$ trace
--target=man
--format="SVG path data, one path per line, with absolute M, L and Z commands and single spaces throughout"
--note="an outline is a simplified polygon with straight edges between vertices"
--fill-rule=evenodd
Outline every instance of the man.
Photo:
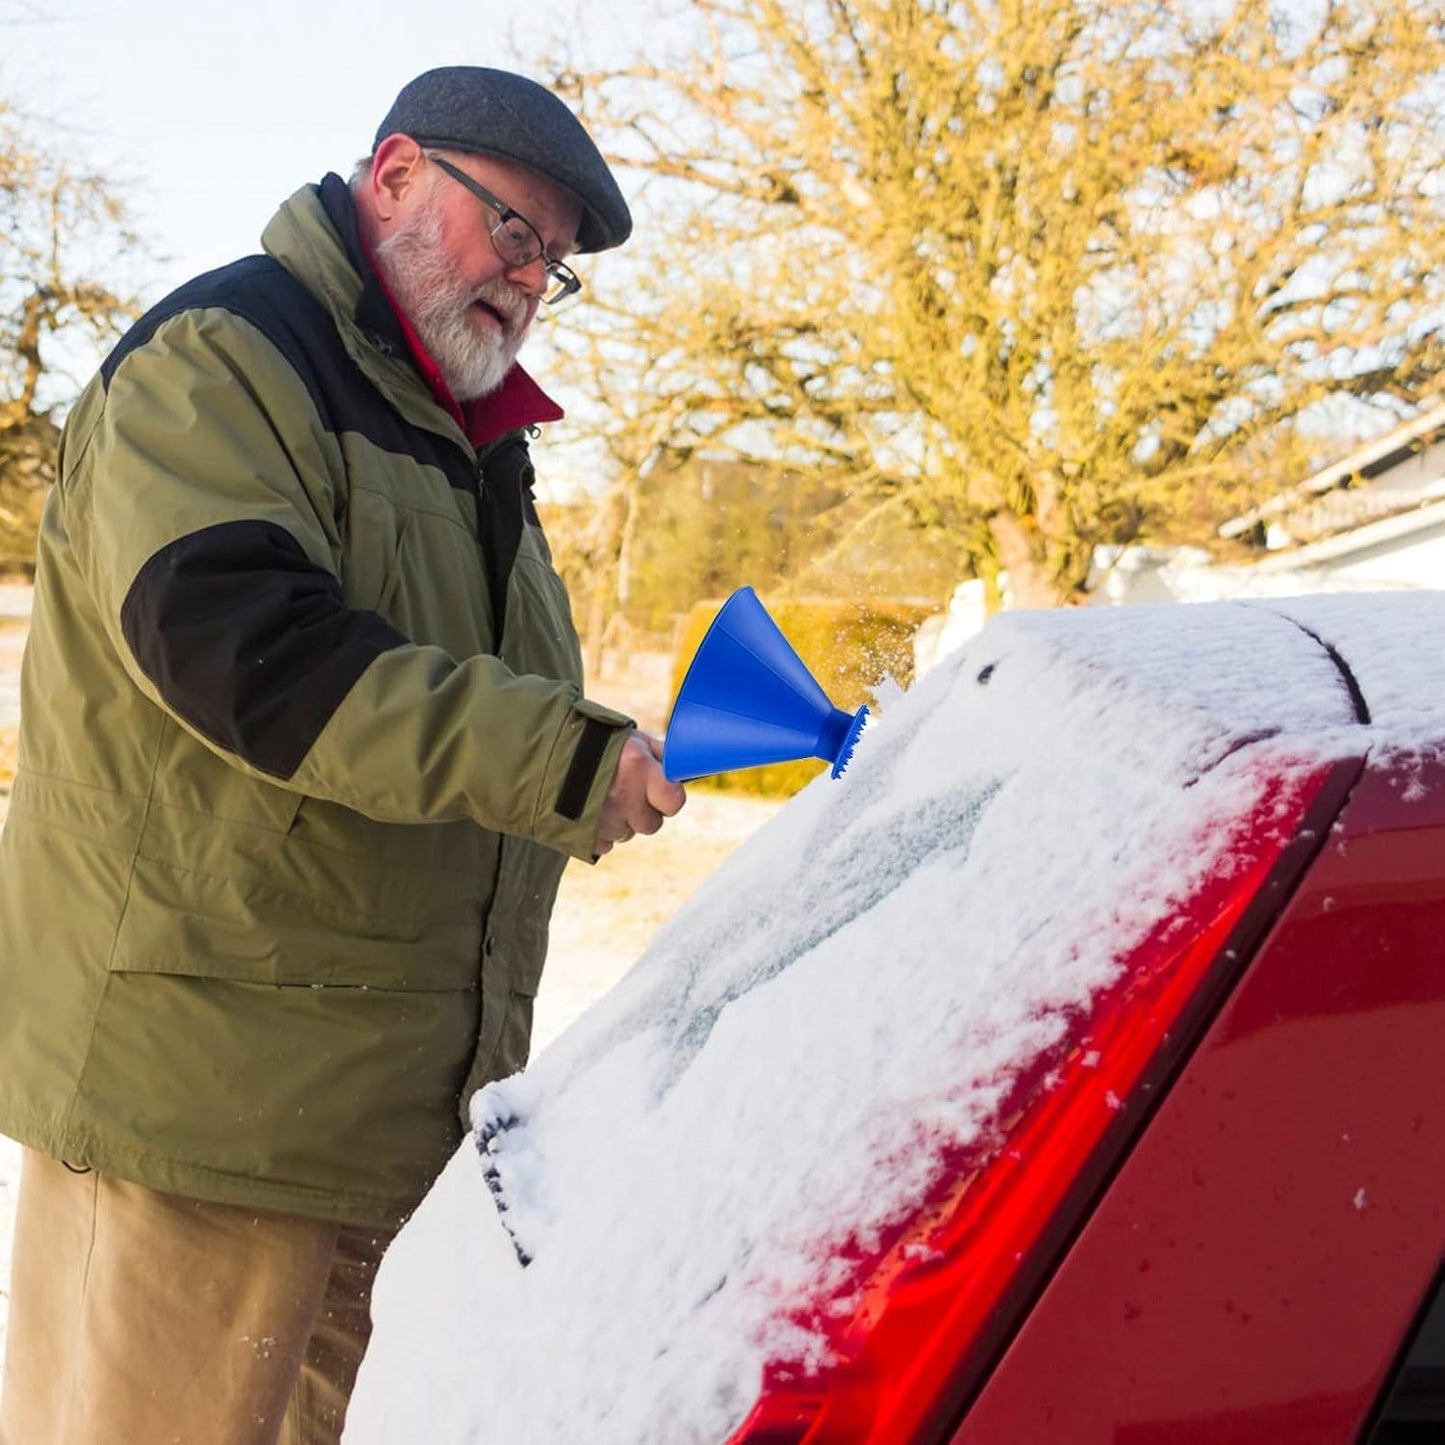
M 15 1239 L 7 1366 L 0 1420 L 6 1445 L 244 1445 L 336 1441 L 368 1330 L 369 1287 L 382 1249 L 461 1141 L 466 1102 L 479 1085 L 523 1067 L 555 890 L 567 857 L 594 858 L 678 811 L 685 795 L 660 772 L 658 742 L 581 695 L 579 643 L 532 504 L 528 434 L 561 413 L 513 359 L 540 306 L 579 285 L 565 258 L 623 243 L 632 219 L 605 161 L 562 101 L 522 76 L 463 66 L 428 72 L 402 90 L 350 186 L 333 174 L 287 201 L 262 237 L 265 253 L 191 281 L 126 334 L 71 412 L 43 533 L 24 686 L 20 763 L 0 852 L 0 1127 L 26 1146 Z

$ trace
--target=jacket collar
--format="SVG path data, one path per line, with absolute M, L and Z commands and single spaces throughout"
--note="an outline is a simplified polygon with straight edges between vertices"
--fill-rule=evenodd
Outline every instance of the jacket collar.
M 372 263 L 361 237 L 357 211 L 348 185 L 339 175 L 329 172 L 314 189 L 322 210 L 335 233 L 347 262 L 358 278 L 360 285 L 353 309 L 353 318 L 364 333 L 385 349 L 398 353 L 407 349 L 407 330 Z

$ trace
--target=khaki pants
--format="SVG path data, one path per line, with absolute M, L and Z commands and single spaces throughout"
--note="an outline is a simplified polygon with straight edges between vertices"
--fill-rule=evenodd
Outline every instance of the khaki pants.
M 96 1172 L 80 1172 L 26 1149 L 17 1206 L 0 1430 L 2 1445 L 311 1445 L 334 1445 L 340 1438 L 346 1406 L 370 1333 L 369 1294 L 389 1234 L 168 1195 Z

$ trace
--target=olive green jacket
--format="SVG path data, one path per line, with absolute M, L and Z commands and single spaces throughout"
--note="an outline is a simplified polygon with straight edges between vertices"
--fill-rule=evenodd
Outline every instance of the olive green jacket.
M 580 696 L 581 658 L 566 596 L 532 508 L 525 436 L 513 429 L 478 451 L 421 378 L 361 249 L 346 186 L 335 176 L 290 198 L 265 232 L 263 255 L 193 281 L 139 321 L 77 402 L 63 434 L 60 476 L 43 520 L 33 620 L 23 671 L 19 768 L 0 848 L 0 1131 L 49 1154 L 172 1192 L 362 1224 L 393 1224 L 416 1204 L 461 1139 L 461 1111 L 477 1086 L 523 1067 L 554 897 L 567 855 L 587 858 L 629 720 Z

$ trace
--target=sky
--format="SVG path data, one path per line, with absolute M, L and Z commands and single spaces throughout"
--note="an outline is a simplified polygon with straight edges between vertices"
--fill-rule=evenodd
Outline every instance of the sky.
M 103 279 L 150 304 L 193 276 L 260 249 L 260 235 L 282 201 L 330 171 L 345 175 L 371 148 L 376 129 L 403 84 L 439 65 L 474 64 L 521 71 L 546 84 L 545 54 L 574 66 L 620 62 L 660 34 L 658 17 L 670 0 L 609 0 L 603 24 L 582 0 L 529 0 L 515 7 L 450 0 L 350 0 L 249 0 L 221 5 L 211 0 L 0 0 L 0 98 L 38 121 L 39 133 L 107 179 L 141 237 L 143 251 L 120 272 L 101 268 Z M 597 460 L 583 433 L 565 424 L 552 431 L 541 486 L 547 496 L 566 496 L 595 484 Z M 98 364 L 102 353 L 71 338 L 50 353 L 56 376 L 46 399 L 65 408 Z M 521 360 L 567 412 L 579 417 L 583 399 L 550 373 L 545 310 Z M 585 285 L 605 290 L 610 256 L 577 261 Z
M 523 70 L 545 80 L 530 64 L 549 41 L 565 33 L 577 61 L 614 57 L 635 40 L 658 0 L 611 0 L 602 25 L 575 0 L 530 0 L 519 6 L 423 0 L 386 4 L 371 0 L 248 0 L 243 5 L 192 0 L 0 0 L 0 80 L 0 96 L 43 118 L 76 154 L 115 181 L 157 257 L 144 278 L 150 300 L 199 272 L 256 250 L 262 229 L 282 199 L 332 169 L 344 174 L 370 149 L 375 129 L 403 84 L 438 64 L 476 64 Z
M 1045 1069 L 1044 1088 L 1078 1061 L 1065 1053 L 1092 1001 L 1115 982 L 1130 949 L 1180 914 L 1205 883 L 1238 869 L 1237 819 L 1271 816 L 1322 764 L 1363 750 L 1439 748 L 1445 653 L 1418 644 L 1445 629 L 1445 595 L 1433 592 L 1001 614 L 876 714 L 840 779 L 821 776 L 738 848 L 656 935 L 630 972 L 517 1075 L 479 1092 L 471 1106 L 488 1154 L 466 1141 L 387 1255 L 374 1294 L 375 1335 L 352 1404 L 344 1445 L 398 1445 L 409 1440 L 717 1444 L 746 1418 L 767 1365 L 820 1359 L 827 1320 L 814 1311 L 827 1287 L 850 1288 L 842 1245 L 872 1239 L 925 1195 L 947 1154 L 998 1148 L 996 1129 L 1013 1081 Z M 1351 666 L 1373 717 L 1365 727 L 1324 643 Z

